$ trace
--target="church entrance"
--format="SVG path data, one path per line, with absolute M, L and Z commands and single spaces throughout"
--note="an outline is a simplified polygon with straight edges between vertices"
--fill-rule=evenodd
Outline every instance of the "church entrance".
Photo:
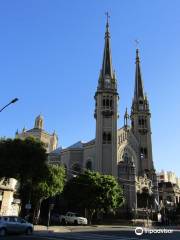
M 150 193 L 148 188 L 143 188 L 141 194 L 139 191 L 137 194 L 137 207 L 140 208 L 153 208 L 154 204 L 154 196 L 151 194 Z

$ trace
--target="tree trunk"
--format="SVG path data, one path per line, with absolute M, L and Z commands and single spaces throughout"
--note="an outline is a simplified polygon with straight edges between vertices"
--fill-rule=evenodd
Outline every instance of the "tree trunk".
M 88 209 L 88 220 L 89 224 L 92 224 L 92 219 L 95 212 L 95 209 Z
M 39 222 L 41 207 L 42 201 L 46 199 L 43 197 L 41 198 L 40 198 L 35 208 L 33 220 L 33 223 L 37 225 Z

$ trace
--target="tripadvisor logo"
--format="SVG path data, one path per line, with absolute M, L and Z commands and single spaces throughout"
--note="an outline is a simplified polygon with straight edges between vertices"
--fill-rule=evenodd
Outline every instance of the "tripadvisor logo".
M 144 233 L 149 234 L 167 233 L 168 234 L 169 233 L 173 233 L 173 230 L 169 229 L 150 229 L 144 228 L 144 229 L 141 227 L 136 227 L 135 230 L 135 234 L 140 236 L 141 235 Z
M 136 227 L 135 230 L 135 234 L 138 235 L 142 235 L 143 233 L 143 228 L 141 227 Z

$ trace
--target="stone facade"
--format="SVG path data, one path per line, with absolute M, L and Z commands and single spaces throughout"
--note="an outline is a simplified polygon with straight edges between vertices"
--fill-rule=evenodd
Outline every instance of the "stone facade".
M 95 95 L 95 110 L 94 115 L 96 122 L 96 131 L 95 138 L 87 143 L 83 143 L 80 141 L 65 149 L 61 149 L 59 153 L 55 151 L 49 154 L 49 160 L 56 163 L 64 164 L 68 172 L 68 176 L 77 174 L 87 169 L 98 171 L 104 174 L 109 174 L 115 176 L 122 186 L 126 197 L 126 208 L 130 210 L 137 209 L 138 207 L 138 198 L 141 199 L 141 194 L 145 194 L 153 199 L 152 203 L 155 209 L 154 199 L 158 200 L 157 183 L 157 179 L 153 163 L 151 136 L 151 127 L 150 120 L 151 116 L 148 98 L 144 93 L 140 64 L 139 49 L 136 50 L 135 84 L 134 94 L 130 116 L 126 108 L 124 119 L 124 126 L 119 129 L 117 128 L 118 114 L 118 107 L 119 95 L 117 91 L 117 79 L 112 64 L 112 60 L 110 44 L 110 39 L 109 24 L 107 21 L 105 36 L 105 43 L 102 67 L 100 72 L 97 89 Z
M 57 148 L 58 142 L 58 138 L 55 132 L 51 134 L 50 134 L 44 130 L 44 120 L 42 116 L 40 115 L 36 117 L 35 121 L 34 128 L 33 128 L 29 130 L 25 130 L 27 129 L 23 128 L 22 132 L 16 132 L 16 138 L 24 139 L 28 137 L 34 137 L 34 138 L 39 140 L 44 143 L 45 148 L 47 152 L 47 153 L 51 152 Z
M 162 171 L 157 173 L 158 182 L 170 182 L 174 184 L 178 184 L 177 185 L 180 189 L 180 178 L 176 176 L 175 172 L 170 171 L 166 171 L 162 170 Z
M 0 180 L 0 215 L 18 215 L 20 208 L 20 200 L 14 198 L 14 194 L 16 193 L 18 187 L 17 180 L 12 178 L 8 179 L 4 179 L 6 178 Z
M 174 206 L 180 202 L 180 187 L 179 183 L 180 181 L 179 179 L 174 172 L 168 171 L 163 171 L 163 170 L 157 174 L 158 181 L 159 197 L 160 202 L 165 205 L 168 203 Z

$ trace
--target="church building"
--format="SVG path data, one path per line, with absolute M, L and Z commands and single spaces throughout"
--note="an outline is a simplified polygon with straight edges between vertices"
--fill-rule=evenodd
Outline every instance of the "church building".
M 126 208 L 131 211 L 144 207 L 155 207 L 154 202 L 158 202 L 157 185 L 157 179 L 153 162 L 151 136 L 151 113 L 148 99 L 144 92 L 140 62 L 139 49 L 136 49 L 135 80 L 134 93 L 130 115 L 126 110 L 124 116 L 124 125 L 119 130 L 117 126 L 118 116 L 118 108 L 119 94 L 117 90 L 117 79 L 113 68 L 110 41 L 109 21 L 107 20 L 106 26 L 104 51 L 102 64 L 95 94 L 95 107 L 94 116 L 96 123 L 96 129 L 95 138 L 88 142 L 84 143 L 80 141 L 64 149 L 59 148 L 51 152 L 49 156 L 51 163 L 55 163 L 59 162 L 65 166 L 70 175 L 76 175 L 86 169 L 94 170 L 104 174 L 113 175 L 122 185 L 126 200 Z M 143 202 L 144 200 L 143 194 L 148 196 L 147 201 Z
M 55 132 L 54 132 L 51 134 L 44 130 L 44 119 L 42 115 L 40 115 L 36 117 L 34 125 L 34 128 L 27 130 L 24 127 L 20 133 L 17 129 L 15 136 L 16 138 L 23 139 L 30 137 L 32 137 L 36 139 L 37 140 L 41 141 L 43 143 L 47 153 L 51 152 L 56 149 L 57 149 L 58 139 L 58 138 Z

